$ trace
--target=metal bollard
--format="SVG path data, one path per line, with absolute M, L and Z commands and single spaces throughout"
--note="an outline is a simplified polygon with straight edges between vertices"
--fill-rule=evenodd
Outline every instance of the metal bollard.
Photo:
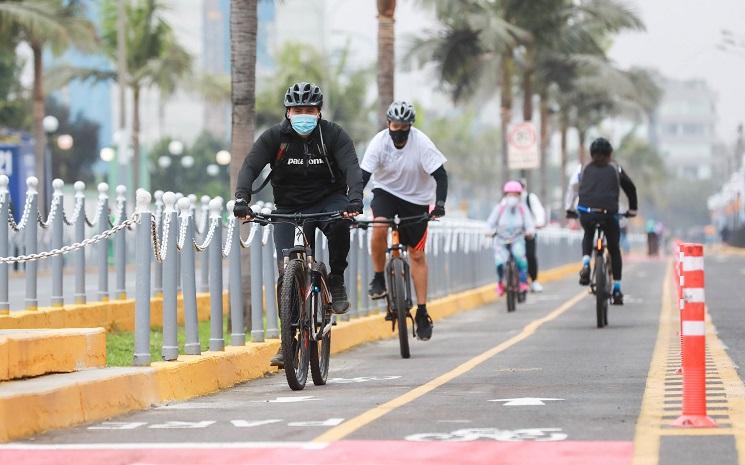
M 9 180 L 8 176 L 4 175 L 0 175 L 0 256 L 5 257 L 9 256 L 9 224 L 8 220 L 9 212 L 10 195 L 8 190 Z M 0 264 L 0 315 L 5 315 L 9 314 L 10 305 L 9 304 L 9 289 L 8 264 Z
M 116 278 L 115 299 L 127 299 L 126 288 L 126 228 L 117 233 L 115 240 L 115 256 Z M 116 225 L 126 221 L 127 217 L 126 209 L 127 205 L 127 199 L 126 194 L 127 190 L 125 186 L 119 185 L 116 190 L 117 193 L 118 217 L 115 221 Z
M 163 217 L 163 196 L 164 192 L 158 189 L 154 194 L 155 203 L 154 220 L 156 224 L 158 237 L 162 237 Z M 154 264 L 154 296 L 162 296 L 163 284 L 162 267 L 162 263 L 156 261 Z
M 359 249 L 358 245 L 359 237 L 356 230 L 350 229 L 350 256 L 349 260 L 350 280 L 347 286 L 349 291 L 350 310 L 349 308 L 350 317 L 358 317 L 360 313 L 359 302 L 359 268 L 358 270 L 359 262 Z
M 198 316 L 196 294 L 196 281 L 194 235 L 193 211 L 190 197 L 179 200 L 178 207 L 180 212 L 179 235 L 179 240 L 182 240 L 181 249 L 182 258 L 180 263 L 181 269 L 181 277 L 184 313 L 185 333 L 184 353 L 198 356 L 201 352 L 198 330 Z
M 98 243 L 97 247 L 98 255 L 98 293 L 99 301 L 109 301 L 108 282 L 108 240 L 104 239 Z M 99 197 L 98 210 L 99 214 L 98 219 L 98 232 L 102 233 L 109 229 L 108 184 L 104 183 L 98 184 Z
M 136 228 L 136 238 L 135 255 L 136 259 L 135 318 L 135 342 L 133 362 L 134 366 L 149 366 L 151 361 L 150 348 L 150 281 L 151 263 L 153 252 L 151 231 L 152 215 L 149 210 L 151 198 L 150 194 L 141 188 L 136 191 L 136 213 L 140 216 Z
M 267 325 L 265 336 L 267 338 L 279 338 L 278 317 L 278 306 L 276 300 L 276 278 L 275 274 L 276 258 L 276 252 L 273 237 L 273 225 L 268 225 L 264 227 L 264 233 L 262 239 L 263 278 L 266 295 L 266 311 L 265 313 Z M 271 208 L 265 207 L 261 212 L 268 214 L 272 212 Z
M 249 242 L 250 249 L 251 303 L 251 314 L 252 324 L 251 337 L 253 342 L 264 342 L 263 305 L 263 293 L 262 248 L 262 234 L 259 224 L 253 223 L 250 231 Z M 257 205 L 253 205 L 252 208 L 255 213 L 260 213 L 262 208 Z
M 75 211 L 73 216 L 74 224 L 74 241 L 78 243 L 85 240 L 85 228 L 86 224 L 85 215 L 85 183 L 78 181 L 74 184 L 75 196 Z M 75 283 L 74 304 L 86 304 L 86 296 L 85 281 L 86 281 L 85 264 L 86 260 L 84 247 L 74 252 Z
M 210 222 L 214 227 L 214 233 L 208 248 L 209 270 L 210 304 L 210 332 L 209 351 L 224 351 L 223 325 L 223 310 L 222 291 L 223 287 L 222 272 L 222 218 L 223 198 L 217 197 L 210 201 Z
M 200 219 L 201 231 L 196 231 L 195 235 L 200 234 L 203 240 L 207 232 L 209 221 L 209 207 L 210 197 L 205 195 L 201 197 L 201 210 L 202 214 Z M 209 262 L 207 253 L 203 253 L 201 256 L 200 265 L 200 269 L 201 275 L 199 291 L 202 292 L 209 292 Z M 197 219 L 195 215 L 194 219 L 195 229 L 197 229 Z
M 163 335 L 162 358 L 167 361 L 176 360 L 178 356 L 178 348 L 177 333 L 178 329 L 177 318 L 177 257 L 178 253 L 177 246 L 178 225 L 175 207 L 175 194 L 171 192 L 166 192 L 163 197 L 165 206 L 164 211 L 161 252 L 165 250 L 165 256 L 162 257 L 163 263 Z
M 181 260 L 181 254 L 177 254 L 176 257 L 177 282 L 177 289 L 180 293 L 181 291 L 181 268 L 180 264 Z M 184 195 L 182 193 L 178 192 L 177 194 L 176 192 L 176 206 L 182 197 L 184 199 Z
M 241 281 L 241 266 L 240 223 L 236 218 L 233 213 L 234 200 L 230 200 L 227 204 L 229 226 L 228 227 L 228 234 L 226 238 L 227 257 L 229 262 L 229 291 L 231 326 L 231 345 L 236 346 L 244 346 L 246 342 L 246 338 L 244 330 L 244 318 Z
M 360 313 L 363 317 L 369 315 L 370 311 L 370 299 L 365 287 L 370 282 L 370 269 L 371 265 L 370 260 L 370 256 L 367 252 L 367 246 L 368 236 L 365 230 L 361 229 L 357 229 L 358 239 L 358 246 L 359 262 L 361 278 Z
M 64 187 L 64 182 L 60 179 L 55 179 L 52 183 L 53 189 L 53 195 L 52 204 L 56 205 L 56 209 L 49 209 L 56 211 L 55 215 L 52 220 L 51 231 L 51 249 L 60 249 L 63 245 L 63 227 L 64 221 L 63 198 L 62 188 Z M 63 259 L 62 255 L 57 255 L 51 258 L 52 283 L 51 304 L 52 307 L 62 307 L 64 304 L 63 291 Z
M 27 180 L 27 191 L 26 200 L 28 209 L 25 227 L 25 255 L 36 254 L 38 250 L 37 236 L 38 220 L 38 191 L 37 193 L 38 179 L 30 176 Z M 26 273 L 26 288 L 25 309 L 32 311 L 38 310 L 37 285 L 37 279 L 38 263 L 35 261 L 26 262 L 25 275 Z

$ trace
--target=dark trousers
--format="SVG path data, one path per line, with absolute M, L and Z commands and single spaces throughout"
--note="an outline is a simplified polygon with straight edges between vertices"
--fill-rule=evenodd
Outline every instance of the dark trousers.
M 303 229 L 311 248 L 315 251 L 315 232 L 316 228 L 321 230 L 328 240 L 330 273 L 342 276 L 347 266 L 347 259 L 350 248 L 350 236 L 348 222 L 341 220 L 334 221 L 310 221 L 306 222 Z M 276 223 L 274 227 L 274 238 L 277 254 L 279 275 L 283 274 L 284 249 L 291 249 L 294 245 L 295 233 L 296 229 L 292 224 L 284 223 Z M 282 214 L 293 213 L 319 213 L 339 211 L 346 208 L 348 201 L 346 196 L 342 194 L 335 194 L 324 199 L 313 206 L 301 209 L 277 209 L 276 213 Z
M 538 265 L 536 253 L 536 237 L 535 235 L 531 238 L 525 238 L 526 252 L 526 256 L 528 267 L 528 274 L 532 281 L 536 281 L 538 274 Z
M 580 217 L 580 222 L 584 230 L 584 236 L 582 246 L 582 251 L 583 255 L 591 256 L 594 245 L 593 241 L 596 223 L 600 224 L 601 228 L 604 232 L 606 237 L 607 247 L 611 257 L 613 279 L 619 281 L 622 279 L 622 258 L 619 245 L 620 237 L 620 228 L 618 220 L 615 215 L 608 215 L 591 213 L 587 214 L 583 213 Z

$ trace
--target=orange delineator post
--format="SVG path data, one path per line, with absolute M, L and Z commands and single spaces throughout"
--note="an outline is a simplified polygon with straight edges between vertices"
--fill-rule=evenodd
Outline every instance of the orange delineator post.
M 683 253 L 680 263 L 682 290 L 681 332 L 682 342 L 683 392 L 682 415 L 672 424 L 682 427 L 717 427 L 716 423 L 707 416 L 706 397 L 705 317 L 704 277 L 703 244 L 683 244 L 681 248 Z

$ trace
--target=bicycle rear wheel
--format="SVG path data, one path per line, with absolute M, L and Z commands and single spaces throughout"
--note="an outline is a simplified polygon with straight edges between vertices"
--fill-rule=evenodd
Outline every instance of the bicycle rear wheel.
M 607 285 L 608 287 L 608 280 L 605 261 L 603 257 L 600 255 L 595 258 L 595 267 L 594 271 L 595 275 L 596 312 L 597 327 L 602 328 L 606 325 L 607 315 L 608 297 Z
M 304 389 L 307 379 L 308 372 L 310 336 L 305 299 L 306 275 L 302 261 L 298 260 L 290 260 L 285 270 L 282 286 L 280 304 L 281 334 L 281 341 L 284 360 L 285 373 L 288 384 L 292 390 L 300 390 Z
M 612 295 L 612 285 L 613 281 L 612 270 L 612 264 L 609 255 L 606 260 L 606 274 L 607 278 L 606 283 L 606 303 L 604 309 L 604 326 L 608 326 L 608 315 L 609 303 L 611 299 Z
M 514 312 L 516 308 L 517 294 L 519 291 L 519 278 L 515 262 L 511 260 L 507 263 L 506 278 L 506 290 L 507 312 Z
M 409 309 L 406 303 L 406 283 L 403 258 L 393 258 L 389 265 L 388 271 L 389 283 L 388 287 L 389 303 L 392 306 L 397 319 L 398 332 L 401 357 L 405 359 L 410 358 L 410 351 L 408 335 L 407 319 L 409 314 Z
M 331 331 L 330 330 L 318 341 L 311 341 L 310 348 L 310 366 L 312 378 L 314 385 L 325 385 L 327 381 L 330 362 Z M 316 317 L 319 313 L 323 315 L 321 331 L 331 320 L 326 310 L 328 302 L 325 301 L 323 291 L 312 294 L 312 299 L 311 303 L 312 307 L 311 317 Z M 319 263 L 319 269 L 325 283 L 327 278 L 325 266 Z

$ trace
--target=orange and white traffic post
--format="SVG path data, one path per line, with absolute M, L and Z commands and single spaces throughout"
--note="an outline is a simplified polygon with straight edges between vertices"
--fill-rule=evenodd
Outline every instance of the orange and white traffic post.
M 686 427 L 717 427 L 716 423 L 707 415 L 706 396 L 706 369 L 704 268 L 703 245 L 699 244 L 681 244 L 682 254 L 680 261 L 680 268 L 682 295 L 680 301 L 681 313 L 682 359 L 683 391 L 682 414 L 674 423 L 675 426 Z

